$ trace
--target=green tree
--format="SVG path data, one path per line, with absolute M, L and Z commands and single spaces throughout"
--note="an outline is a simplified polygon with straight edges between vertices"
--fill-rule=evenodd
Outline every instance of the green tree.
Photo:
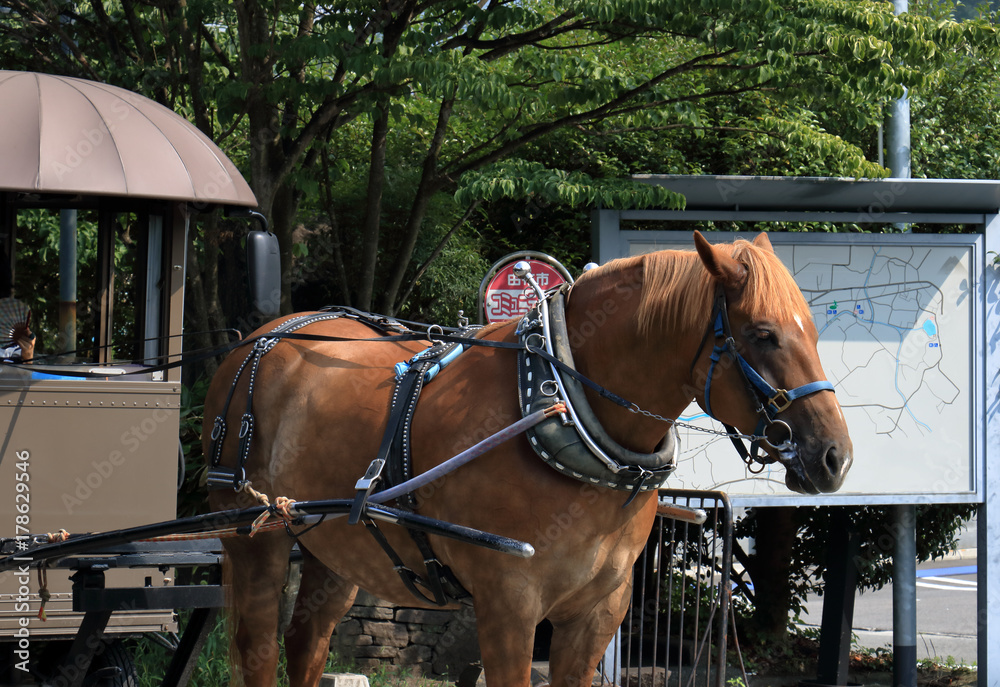
M 460 219 L 475 201 L 531 197 L 578 206 L 680 202 L 652 189 L 513 158 L 517 151 L 569 129 L 588 130 L 610 122 L 626 130 L 675 125 L 702 128 L 716 102 L 757 93 L 783 98 L 839 98 L 846 93 L 864 93 L 883 98 L 920 85 L 944 56 L 968 42 L 994 41 L 991 27 L 938 23 L 913 16 L 893 18 L 886 4 L 812 0 L 786 5 L 770 0 L 710 0 L 697 6 L 678 0 L 580 0 L 572 3 L 450 0 L 315 3 L 197 0 L 137 4 L 83 0 L 45 4 L 8 0 L 0 40 L 4 66 L 78 74 L 135 89 L 187 114 L 209 135 L 224 142 L 249 172 L 251 184 L 280 241 L 286 267 L 292 264 L 296 214 L 304 197 L 315 197 L 324 157 L 351 146 L 352 174 L 362 185 L 356 240 L 340 244 L 351 255 L 347 285 L 351 303 L 394 313 L 414 269 L 413 258 L 439 193 L 456 203 L 447 220 Z M 755 123 L 757 129 L 823 148 L 838 145 L 809 121 L 771 117 Z M 210 297 L 220 280 L 211 276 L 218 239 L 207 236 L 203 268 Z M 386 213 L 386 193 L 404 190 L 400 213 Z M 414 147 L 394 157 L 397 135 Z M 873 173 L 872 167 L 859 160 L 852 173 Z

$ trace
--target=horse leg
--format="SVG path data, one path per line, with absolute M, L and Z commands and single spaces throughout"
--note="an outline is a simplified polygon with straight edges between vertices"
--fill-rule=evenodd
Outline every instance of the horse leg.
M 284 636 L 284 644 L 287 661 L 287 670 L 290 685 L 310 687 L 318 684 L 323 673 L 330 651 L 330 639 L 335 627 L 352 605 L 358 587 L 347 582 L 323 564 L 303 547 L 302 576 L 290 624 Z
M 476 621 L 483 666 L 487 684 L 503 687 L 530 687 L 531 669 L 535 629 L 541 618 L 532 616 L 528 609 L 518 605 L 529 606 L 521 598 L 491 592 L 488 604 L 477 599 L 475 603 Z
M 624 618 L 631 596 L 631 581 L 619 587 L 605 598 L 598 601 L 589 612 L 572 615 L 563 619 L 553 619 L 553 636 L 550 651 L 550 687 L 589 687 L 605 651 L 613 639 Z
M 275 686 L 279 654 L 277 635 L 279 616 L 279 603 L 287 573 L 289 557 L 293 541 L 284 531 L 260 532 L 252 539 L 242 537 L 224 540 L 229 580 L 231 584 L 233 623 L 232 637 L 234 666 L 233 684 L 240 684 L 238 675 L 242 675 L 244 687 L 271 687 Z

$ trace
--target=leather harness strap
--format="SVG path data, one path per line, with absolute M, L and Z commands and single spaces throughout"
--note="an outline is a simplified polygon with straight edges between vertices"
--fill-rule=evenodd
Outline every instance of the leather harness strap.
M 348 518 L 350 524 L 363 523 L 386 554 L 408 590 L 421 601 L 440 606 L 463 600 L 470 596 L 450 570 L 438 560 L 425 533 L 407 528 L 419 551 L 427 571 L 426 579 L 407 567 L 373 519 L 365 514 L 366 499 L 374 491 L 407 481 L 412 470 L 409 446 L 412 418 L 420 392 L 425 382 L 464 349 L 461 343 L 436 344 L 418 353 L 398 370 L 386 429 L 376 458 L 357 485 L 357 494 Z M 209 450 L 211 461 L 208 477 L 209 489 L 233 488 L 239 490 L 247 483 L 246 467 L 254 430 L 253 399 L 257 372 L 262 358 L 283 338 L 293 339 L 297 330 L 318 322 L 342 318 L 354 319 L 388 336 L 409 333 L 408 329 L 390 319 L 349 308 L 339 308 L 288 319 L 256 341 L 237 371 L 220 414 L 215 418 Z M 241 418 L 240 439 L 237 468 L 221 466 L 222 449 L 226 434 L 226 419 L 240 379 L 248 370 L 249 378 L 245 410 Z M 403 510 L 416 511 L 416 503 L 411 494 L 396 500 Z M 430 591 L 429 597 L 421 588 Z
M 257 371 L 262 357 L 274 347 L 281 339 L 281 334 L 290 333 L 317 322 L 340 318 L 346 314 L 342 312 L 329 312 L 303 315 L 289 319 L 274 328 L 268 333 L 277 336 L 258 338 L 238 369 L 228 393 L 221 412 L 214 420 L 212 433 L 210 437 L 209 453 L 211 461 L 208 473 L 208 489 L 216 489 L 230 486 L 238 491 L 246 480 L 245 467 L 251 444 L 254 426 L 253 399 Z M 238 384 L 244 372 L 249 366 L 250 370 L 245 409 L 241 419 L 238 465 L 234 470 L 220 465 L 223 445 L 227 431 L 226 418 Z
M 410 446 L 412 422 L 418 399 L 424 385 L 463 348 L 461 344 L 437 344 L 414 355 L 409 362 L 397 364 L 396 382 L 390 406 L 389 416 L 378 453 L 365 475 L 356 486 L 356 494 L 349 518 L 349 524 L 363 523 L 389 557 L 407 589 L 419 599 L 438 606 L 444 606 L 470 597 L 450 569 L 439 561 L 434 553 L 426 534 L 412 529 L 407 529 L 421 554 L 427 573 L 426 581 L 404 565 L 398 555 L 378 529 L 377 524 L 364 516 L 365 507 L 371 494 L 376 491 L 406 482 L 413 476 Z M 396 498 L 397 506 L 406 511 L 417 511 L 417 501 L 409 492 Z M 434 598 L 428 597 L 417 586 L 430 590 Z
M 710 322 L 691 366 L 692 371 L 710 334 L 717 340 L 710 356 L 710 364 L 704 390 L 705 408 L 707 414 L 722 423 L 738 453 L 750 472 L 755 474 L 761 472 L 765 466 L 776 461 L 760 452 L 760 437 L 777 449 L 783 443 L 792 441 L 791 428 L 775 416 L 788 408 L 794 400 L 824 390 L 835 391 L 834 385 L 827 380 L 810 382 L 790 390 L 776 389 L 761 376 L 738 351 L 731 329 L 724 289 L 719 284 L 717 288 Z M 749 452 L 745 447 L 736 428 L 717 419 L 711 409 L 711 386 L 716 366 L 724 355 L 735 363 L 759 418 L 754 434 L 757 438 L 751 441 Z M 768 437 L 768 431 L 779 426 L 784 436 L 780 442 Z

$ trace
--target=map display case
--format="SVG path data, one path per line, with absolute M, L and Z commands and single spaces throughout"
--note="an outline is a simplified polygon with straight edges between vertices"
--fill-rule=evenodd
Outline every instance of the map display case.
M 982 297 L 983 236 L 970 234 L 841 234 L 774 232 L 768 234 L 775 250 L 795 278 L 810 306 L 820 336 L 818 350 L 827 376 L 834 385 L 851 433 L 856 459 L 840 492 L 823 495 L 824 504 L 867 504 L 923 501 L 946 502 L 980 502 L 982 483 L 977 469 L 983 449 L 985 427 L 974 419 L 982 416 L 982 315 L 977 306 Z M 776 464 L 755 475 L 746 471 L 726 437 L 682 429 L 679 468 L 669 482 L 672 488 L 725 490 L 738 505 L 804 505 L 814 500 L 791 492 L 784 486 L 784 468 Z M 694 250 L 690 231 L 623 231 L 619 232 L 623 256 L 664 249 Z M 720 431 L 721 426 L 692 403 L 680 420 Z M 738 238 L 752 239 L 754 234 L 711 232 L 704 234 L 711 242 L 728 242 Z

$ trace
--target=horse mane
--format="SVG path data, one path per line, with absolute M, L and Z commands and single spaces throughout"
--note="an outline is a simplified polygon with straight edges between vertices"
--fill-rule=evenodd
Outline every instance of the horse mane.
M 715 293 L 714 281 L 694 250 L 665 250 L 614 260 L 604 266 L 600 271 L 609 276 L 640 267 L 642 276 L 642 290 L 636 316 L 639 332 L 648 334 L 663 326 L 669 332 L 704 328 L 707 324 Z M 808 307 L 797 284 L 776 255 L 745 240 L 739 239 L 730 245 L 730 256 L 748 267 L 748 280 L 737 304 L 753 319 L 783 321 L 793 319 L 795 315 L 808 316 Z

